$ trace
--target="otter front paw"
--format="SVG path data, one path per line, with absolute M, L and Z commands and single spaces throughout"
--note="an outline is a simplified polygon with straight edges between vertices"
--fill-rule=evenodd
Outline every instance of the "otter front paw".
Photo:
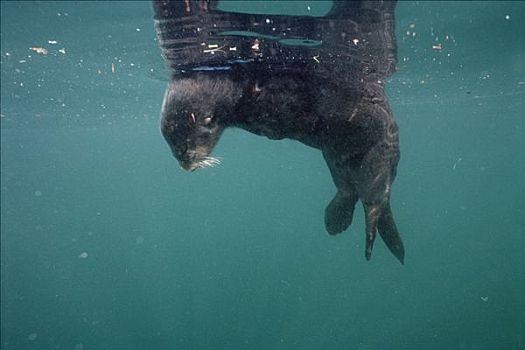
M 338 193 L 332 200 L 325 210 L 325 226 L 328 233 L 332 235 L 338 234 L 342 232 L 347 229 L 350 225 L 352 221 L 355 204 L 357 199 L 350 196 L 343 196 Z

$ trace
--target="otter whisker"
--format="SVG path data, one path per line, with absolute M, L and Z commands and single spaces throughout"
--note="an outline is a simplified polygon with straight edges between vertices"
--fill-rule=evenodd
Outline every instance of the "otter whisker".
M 221 163 L 220 159 L 213 157 L 205 157 L 197 162 L 197 166 L 200 168 L 213 167 L 220 164 Z
M 208 156 L 209 157 L 205 157 L 204 160 L 212 164 L 217 165 L 221 163 L 221 160 L 219 158 Z

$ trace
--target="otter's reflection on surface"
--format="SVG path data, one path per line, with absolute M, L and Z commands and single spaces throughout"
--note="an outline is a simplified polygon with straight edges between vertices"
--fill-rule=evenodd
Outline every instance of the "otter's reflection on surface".
M 325 211 L 325 226 L 329 234 L 339 234 L 351 225 L 355 205 L 359 199 L 363 203 L 366 223 L 365 256 L 370 259 L 377 231 L 391 252 L 403 263 L 404 248 L 390 208 L 390 192 L 399 159 L 398 130 L 384 91 L 384 80 L 394 72 L 396 61 L 396 46 L 394 34 L 394 1 L 333 1 L 325 16 L 262 14 L 224 11 L 225 1 L 201 0 L 167 1 L 157 0 L 153 2 L 155 14 L 155 24 L 162 53 L 171 75 L 165 94 L 161 114 L 161 130 L 175 157 L 185 171 L 215 165 L 220 161 L 210 155 L 225 128 L 236 127 L 273 139 L 291 138 L 322 151 L 338 191 Z

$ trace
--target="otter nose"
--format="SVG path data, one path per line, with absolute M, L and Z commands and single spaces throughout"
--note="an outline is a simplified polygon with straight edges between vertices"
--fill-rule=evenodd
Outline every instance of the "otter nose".
M 196 165 L 191 162 L 187 162 L 181 161 L 179 163 L 180 168 L 186 171 L 194 172 L 197 167 Z

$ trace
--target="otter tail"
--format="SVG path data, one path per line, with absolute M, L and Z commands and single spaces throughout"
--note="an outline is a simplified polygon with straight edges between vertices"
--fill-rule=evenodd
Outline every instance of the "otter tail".
M 388 248 L 397 259 L 404 265 L 404 259 L 405 253 L 403 243 L 395 223 L 389 202 L 382 209 L 381 215 L 379 217 L 377 225 L 378 232 Z

